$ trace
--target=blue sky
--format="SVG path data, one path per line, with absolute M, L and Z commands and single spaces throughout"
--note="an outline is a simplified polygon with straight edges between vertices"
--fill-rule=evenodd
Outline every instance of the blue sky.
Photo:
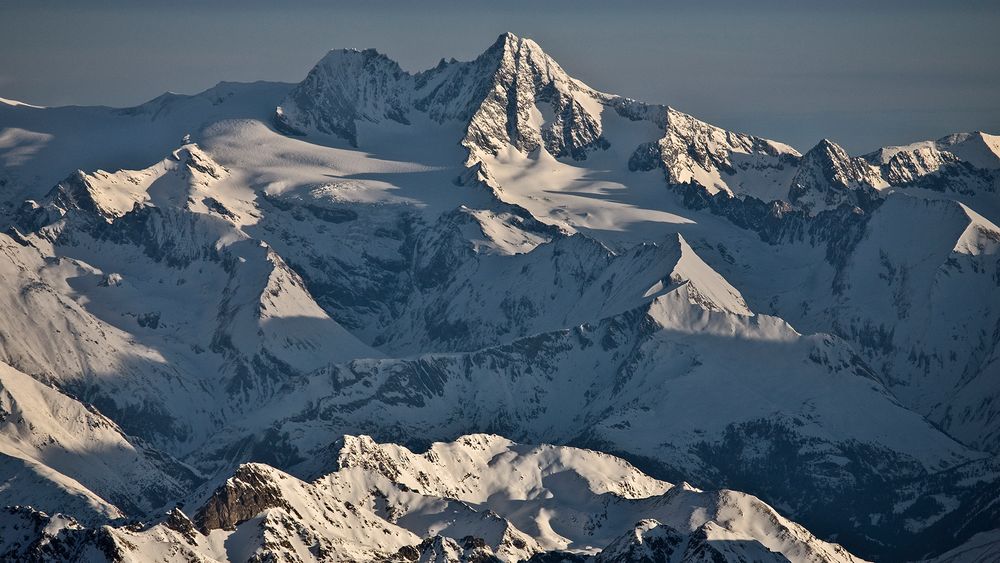
M 0 96 L 46 105 L 77 104 L 134 105 L 168 90 L 193 94 L 221 80 L 265 80 L 298 81 L 329 48 L 376 47 L 412 71 L 430 67 L 443 57 L 473 58 L 505 30 L 533 38 L 571 74 L 602 90 L 671 105 L 721 126 L 782 140 L 804 150 L 828 136 L 857 154 L 887 144 L 939 137 L 951 132 L 980 129 L 998 134 L 1000 125 L 1000 2 L 718 1 L 692 3 L 637 1 L 414 1 L 296 2 L 228 1 L 0 1 Z

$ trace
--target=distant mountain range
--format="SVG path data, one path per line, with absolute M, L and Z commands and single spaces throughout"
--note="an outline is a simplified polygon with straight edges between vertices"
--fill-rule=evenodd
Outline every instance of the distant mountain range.
M 718 128 L 674 109 L 597 91 L 569 75 L 533 41 L 505 33 L 473 62 L 447 60 L 414 75 L 375 50 L 331 50 L 299 84 L 224 83 L 194 96 L 166 94 L 136 108 L 41 107 L 0 99 L 0 508 L 0 561 L 419 561 L 462 562 L 983 561 L 1000 553 L 1000 139 L 979 131 L 853 156 L 826 138 L 804 154 L 783 143 Z

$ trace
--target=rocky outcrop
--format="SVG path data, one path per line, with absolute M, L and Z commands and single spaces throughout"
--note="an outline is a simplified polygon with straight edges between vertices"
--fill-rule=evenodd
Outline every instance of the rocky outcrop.
M 497 558 L 483 539 L 470 536 L 465 537 L 460 540 L 438 536 L 426 539 L 416 546 L 407 546 L 402 548 L 392 557 L 385 562 L 388 563 L 502 563 L 501 559 Z
M 281 508 L 292 510 L 290 505 L 284 500 L 281 490 L 274 480 L 272 470 L 266 466 L 255 464 L 246 464 L 240 466 L 232 477 L 216 490 L 205 504 L 195 514 L 194 521 L 200 531 L 207 533 L 214 529 L 233 530 L 241 523 L 270 508 Z
M 638 562 L 661 563 L 667 563 L 682 559 L 675 558 L 675 553 L 682 552 L 687 543 L 688 538 L 676 530 L 666 525 L 661 525 L 657 520 L 641 520 L 632 531 L 623 535 L 603 549 L 595 559 L 595 563 L 634 563 Z

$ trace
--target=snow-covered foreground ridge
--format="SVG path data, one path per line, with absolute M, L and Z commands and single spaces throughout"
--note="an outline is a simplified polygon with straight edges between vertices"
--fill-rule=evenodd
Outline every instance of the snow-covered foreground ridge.
M 840 546 L 820 540 L 755 497 L 731 490 L 704 492 L 686 484 L 674 485 L 648 477 L 620 458 L 597 452 L 567 447 L 520 445 L 493 434 L 460 436 L 454 443 L 435 443 L 422 455 L 393 444 L 378 444 L 366 436 L 345 436 L 340 443 L 337 471 L 307 483 L 265 464 L 243 464 L 189 514 L 178 508 L 149 524 L 88 529 L 66 516 L 50 516 L 23 507 L 5 510 L 0 516 L 6 533 L 0 544 L 5 557 L 26 559 L 69 556 L 92 561 L 493 561 L 730 561 L 861 562 Z
M 38 558 L 61 561 L 131 552 L 134 560 L 388 558 L 531 558 L 674 561 L 850 558 L 770 509 L 867 559 L 892 562 L 990 552 L 1000 523 L 1000 204 L 1000 140 L 977 131 L 851 156 L 829 139 L 802 153 L 785 144 L 716 127 L 670 107 L 600 92 L 573 78 L 534 42 L 505 33 L 474 61 L 448 61 L 412 74 L 375 50 L 331 50 L 300 84 L 222 83 L 196 96 L 166 94 L 136 108 L 41 107 L 0 100 L 0 506 L 10 506 L 0 531 Z M 654 480 L 647 475 L 708 490 L 740 490 L 711 494 Z

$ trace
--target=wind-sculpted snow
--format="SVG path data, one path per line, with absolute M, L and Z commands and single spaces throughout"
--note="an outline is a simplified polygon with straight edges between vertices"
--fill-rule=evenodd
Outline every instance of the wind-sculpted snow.
M 668 106 L 600 92 L 573 78 L 532 40 L 504 34 L 473 61 L 447 61 L 413 74 L 374 50 L 331 50 L 299 84 L 222 84 L 194 96 L 167 94 L 135 108 L 44 108 L 0 99 L 0 492 L 4 557 L 16 560 L 161 560 L 622 561 L 851 560 L 850 555 L 778 516 L 769 506 L 870 559 L 898 561 L 991 552 L 1000 486 L 997 397 L 1000 278 L 1000 144 L 994 135 L 977 131 L 852 156 L 828 139 L 808 151 L 709 124 Z M 648 477 L 611 454 L 620 455 L 657 478 L 755 494 L 708 493 Z M 564 446 L 519 446 L 509 439 Z
M 168 93 L 139 106 L 121 109 L 104 107 L 62 107 L 48 108 L 0 103 L 0 137 L 12 141 L 0 143 L 0 181 L 7 177 L 3 199 L 17 205 L 24 199 L 36 199 L 58 182 L 77 170 L 97 170 L 142 169 L 163 158 L 178 146 L 187 134 L 197 139 L 204 126 L 223 119 L 269 119 L 280 100 L 293 86 L 288 84 L 260 82 L 245 84 L 223 82 L 199 94 L 191 96 Z

